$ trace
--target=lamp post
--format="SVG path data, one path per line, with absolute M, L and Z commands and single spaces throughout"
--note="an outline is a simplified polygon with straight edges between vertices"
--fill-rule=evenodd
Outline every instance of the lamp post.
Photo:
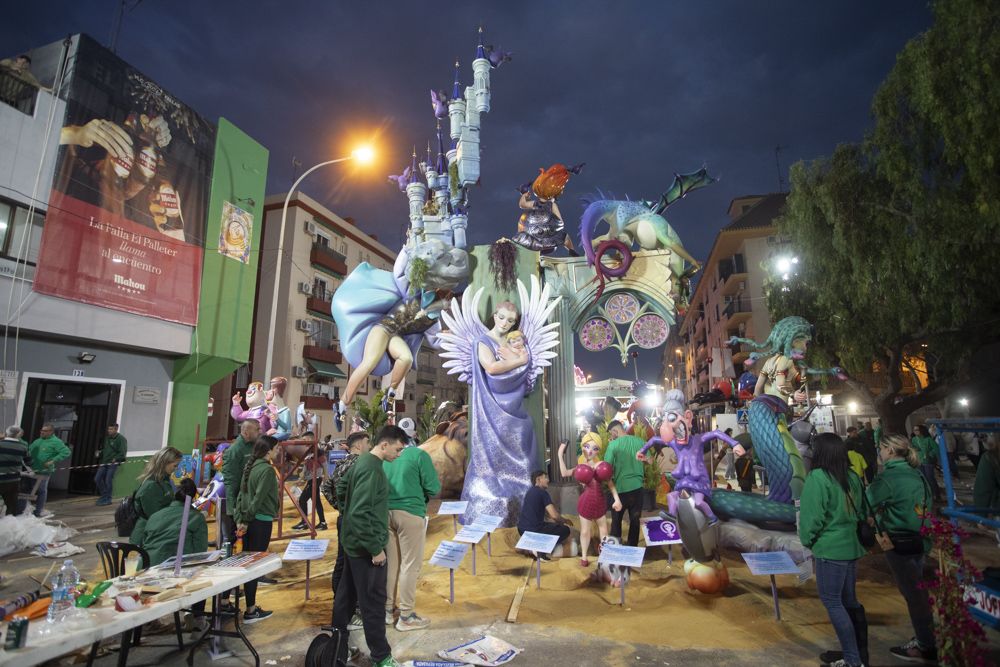
M 274 349 L 274 342 L 276 327 L 277 303 L 279 291 L 284 248 L 284 237 L 287 219 L 287 212 L 291 197 L 301 182 L 312 172 L 322 167 L 352 160 L 356 160 L 361 163 L 370 163 L 374 156 L 371 148 L 363 147 L 356 150 L 349 156 L 323 162 L 315 165 L 301 174 L 288 191 L 283 205 L 279 233 L 274 284 L 268 333 L 268 342 L 265 361 L 265 370 L 262 382 L 268 382 L 272 376 L 272 368 Z

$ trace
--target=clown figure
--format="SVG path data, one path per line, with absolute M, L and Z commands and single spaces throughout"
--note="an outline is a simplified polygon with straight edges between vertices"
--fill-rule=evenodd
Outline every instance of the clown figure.
M 248 385 L 246 396 L 247 409 L 243 411 L 241 403 L 243 398 L 240 392 L 236 392 L 232 398 L 231 417 L 239 423 L 249 419 L 255 419 L 259 421 L 261 433 L 270 433 L 273 428 L 270 411 L 265 401 L 265 391 L 262 382 L 256 381 Z
M 291 434 L 291 420 L 290 411 L 285 402 L 284 395 L 288 381 L 285 377 L 277 376 L 270 379 L 270 388 L 265 394 L 265 398 L 268 409 L 268 414 L 273 427 L 265 433 L 281 441 L 287 440 Z
M 713 523 L 719 521 L 705 499 L 711 496 L 711 481 L 704 462 L 704 445 L 715 439 L 722 440 L 732 447 L 737 455 L 744 455 L 743 447 L 734 439 L 722 432 L 717 430 L 702 434 L 692 434 L 693 412 L 687 408 L 683 392 L 675 389 L 666 393 L 662 419 L 659 429 L 659 435 L 649 439 L 636 456 L 638 460 L 646 462 L 645 452 L 651 447 L 671 447 L 677 458 L 677 465 L 672 473 L 676 481 L 675 487 L 667 494 L 669 515 L 677 517 L 678 501 L 682 492 L 693 499 L 694 505 Z

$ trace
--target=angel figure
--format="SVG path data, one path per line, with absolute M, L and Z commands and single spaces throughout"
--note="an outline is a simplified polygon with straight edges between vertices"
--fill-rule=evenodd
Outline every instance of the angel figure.
M 483 287 L 460 301 L 453 299 L 449 310 L 442 311 L 441 318 L 446 330 L 439 335 L 445 369 L 471 385 L 469 415 L 471 426 L 469 462 L 461 498 L 470 502 L 463 521 L 470 524 L 482 515 L 503 516 L 503 526 L 515 525 L 521 501 L 530 487 L 530 472 L 537 467 L 537 446 L 531 417 L 523 407 L 523 399 L 556 353 L 553 349 L 558 343 L 557 323 L 544 324 L 559 299 L 550 299 L 548 286 L 541 290 L 537 277 L 532 276 L 530 293 L 522 282 L 517 281 L 521 311 L 519 328 L 514 329 L 520 315 L 512 302 L 504 301 L 498 305 L 492 317 L 493 325 L 488 330 L 477 315 Z

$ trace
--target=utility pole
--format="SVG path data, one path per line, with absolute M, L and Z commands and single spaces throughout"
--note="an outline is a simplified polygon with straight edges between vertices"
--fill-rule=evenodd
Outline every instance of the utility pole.
M 786 146 L 777 145 L 774 150 L 777 173 L 778 181 L 778 192 L 785 193 L 785 184 L 780 162 L 780 151 L 788 147 Z

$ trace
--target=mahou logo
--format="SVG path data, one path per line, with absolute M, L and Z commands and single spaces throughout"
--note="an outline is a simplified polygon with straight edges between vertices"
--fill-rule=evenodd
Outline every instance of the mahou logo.
M 114 283 L 119 286 L 132 290 L 135 290 L 145 292 L 147 288 L 145 284 L 124 277 L 118 274 L 114 274 Z

